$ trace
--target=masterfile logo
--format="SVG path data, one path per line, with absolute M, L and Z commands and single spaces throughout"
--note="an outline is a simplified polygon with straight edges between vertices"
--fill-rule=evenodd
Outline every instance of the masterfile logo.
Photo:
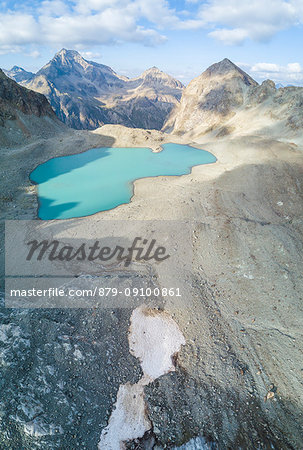
M 155 301 L 158 306 L 169 298 L 180 301 L 185 295 L 180 288 L 180 274 L 190 276 L 192 269 L 192 224 L 179 221 L 134 221 L 92 220 L 88 221 L 75 219 L 71 221 L 7 221 L 5 241 L 6 265 L 6 307 L 84 308 L 107 307 L 137 307 L 138 303 L 147 299 L 150 303 Z
M 158 262 L 162 262 L 171 256 L 166 253 L 166 248 L 162 246 L 157 246 L 156 239 L 149 240 L 141 237 L 135 237 L 130 247 L 127 248 L 117 245 L 113 248 L 106 246 L 101 246 L 99 241 L 95 241 L 92 246 L 86 243 L 82 243 L 76 248 L 71 245 L 62 244 L 57 240 L 50 241 L 46 240 L 41 241 L 33 240 L 27 243 L 30 249 L 26 259 L 28 261 L 35 257 L 40 261 L 44 258 L 48 258 L 49 261 L 59 260 L 62 261 L 70 261 L 74 260 L 81 261 L 94 261 L 98 260 L 105 262 L 116 259 L 119 262 L 123 262 L 125 267 L 128 267 L 132 261 L 149 261 L 153 259 Z

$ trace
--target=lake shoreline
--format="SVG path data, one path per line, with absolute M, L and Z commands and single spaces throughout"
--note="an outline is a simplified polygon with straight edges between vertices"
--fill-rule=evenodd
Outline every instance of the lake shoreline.
M 61 219 L 59 220 L 91 216 L 97 213 L 112 210 L 124 204 L 130 203 L 134 194 L 134 183 L 141 179 L 174 176 L 181 176 L 190 174 L 194 166 L 216 163 L 216 159 L 211 153 L 191 146 L 165 143 L 161 152 L 154 153 L 151 149 L 145 148 L 102 147 L 91 149 L 77 154 L 52 158 L 37 167 L 31 172 L 29 177 L 31 182 L 37 185 L 38 199 L 38 217 L 43 220 Z M 87 204 L 99 194 L 98 206 L 94 204 L 90 206 L 92 212 L 87 214 Z M 85 178 L 90 182 L 95 177 L 95 181 L 93 187 L 86 189 Z M 116 199 L 118 185 L 121 192 L 121 201 Z M 128 170 L 126 162 L 136 160 L 136 165 L 131 164 Z M 71 205 L 68 212 L 62 208 L 63 204 Z M 109 206 L 109 199 L 114 191 L 116 195 L 111 200 L 113 204 Z M 113 179 L 113 173 L 120 173 L 120 179 Z M 155 160 L 149 158 L 151 152 L 158 156 Z M 77 191 L 79 184 L 79 178 L 81 182 L 81 190 Z M 135 173 L 128 175 L 128 171 Z M 64 191 L 60 186 L 65 186 Z M 79 205 L 80 199 L 83 206 Z M 106 198 L 106 203 L 102 199 Z M 80 209 L 84 209 L 83 214 Z M 57 208 L 57 212 L 53 211 Z

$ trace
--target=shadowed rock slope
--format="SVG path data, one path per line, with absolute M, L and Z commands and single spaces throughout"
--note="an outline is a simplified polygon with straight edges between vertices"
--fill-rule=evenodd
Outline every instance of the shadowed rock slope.
M 0 69 L 0 146 L 18 145 L 28 140 L 32 137 L 45 137 L 50 136 L 53 132 L 65 129 L 64 124 L 62 124 L 56 116 L 45 96 L 22 87 L 13 80 L 9 78 Z

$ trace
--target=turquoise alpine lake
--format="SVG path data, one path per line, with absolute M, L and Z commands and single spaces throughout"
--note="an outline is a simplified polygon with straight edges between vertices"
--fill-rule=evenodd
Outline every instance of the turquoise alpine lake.
M 217 162 L 215 156 L 207 151 L 184 145 L 170 143 L 163 145 L 163 151 L 156 153 L 147 148 L 96 148 L 77 154 L 51 159 L 37 167 L 30 175 L 30 179 L 38 185 L 39 208 L 38 217 L 45 220 L 56 219 L 66 219 L 91 215 L 101 211 L 109 210 L 129 202 L 133 194 L 133 182 L 141 178 L 163 176 L 177 176 L 190 173 L 192 166 Z

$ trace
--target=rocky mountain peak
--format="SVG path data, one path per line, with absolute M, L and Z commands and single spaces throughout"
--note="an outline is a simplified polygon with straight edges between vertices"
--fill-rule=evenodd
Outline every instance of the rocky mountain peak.
M 25 71 L 24 69 L 18 66 L 14 65 L 11 69 L 11 71 L 18 72 Z
M 34 73 L 30 72 L 27 71 L 20 67 L 16 65 L 9 70 L 4 70 L 5 76 L 6 74 L 9 78 L 13 79 L 19 83 L 21 83 L 25 81 L 29 81 L 34 75 Z
M 142 75 L 156 74 L 160 74 L 163 73 L 160 69 L 155 66 L 152 67 L 144 71 Z
M 175 109 L 165 125 L 165 129 L 173 129 L 179 131 L 187 131 L 195 129 L 199 123 L 202 134 L 232 117 L 238 109 L 242 107 L 246 100 L 249 90 L 259 86 L 250 76 L 228 59 L 226 59 L 214 64 L 207 69 L 199 76 L 192 80 L 183 92 L 180 104 Z
M 208 71 L 214 73 L 224 73 L 235 70 L 239 69 L 234 63 L 227 58 L 224 58 L 224 59 L 218 62 L 211 65 L 207 70 Z
M 54 57 L 50 62 L 51 63 L 55 63 L 64 66 L 73 67 L 76 63 L 84 68 L 86 68 L 89 64 L 80 54 L 80 53 L 74 50 L 68 50 L 64 48 L 62 49 L 56 53 Z
M 241 69 L 229 60 L 225 59 L 211 66 L 207 70 L 190 82 L 183 92 L 180 104 L 175 107 L 163 128 L 167 131 L 175 132 L 179 134 L 187 133 L 192 137 L 207 135 L 223 138 L 229 135 L 245 135 L 249 134 L 267 136 L 274 136 L 280 139 L 281 135 L 290 136 L 294 139 L 298 138 L 303 122 L 302 114 L 303 94 L 303 88 L 277 89 L 275 83 L 271 80 L 265 80 L 260 85 Z
M 145 84 L 160 84 L 164 86 L 167 86 L 173 89 L 183 89 L 184 85 L 173 77 L 162 71 L 158 68 L 154 66 L 150 68 L 146 70 L 145 70 L 139 78 L 143 79 Z
M 202 75 L 209 77 L 219 76 L 223 77 L 229 75 L 242 78 L 242 79 L 246 85 L 251 86 L 249 85 L 256 86 L 259 84 L 254 80 L 245 72 L 239 67 L 227 58 L 226 58 L 221 61 L 210 66 Z
M 56 58 L 60 58 L 63 60 L 71 60 L 79 58 L 79 57 L 82 58 L 80 54 L 80 53 L 75 50 L 70 50 L 63 48 L 55 54 L 54 59 Z
M 73 77 L 73 75 L 80 77 L 91 76 L 88 74 L 97 70 L 100 75 L 101 71 L 105 75 L 119 79 L 124 77 L 120 77 L 108 66 L 87 60 L 82 57 L 80 53 L 75 50 L 68 50 L 64 48 L 55 54 L 55 55 L 36 75 L 45 75 L 49 80 L 53 82 L 64 75 L 69 77 Z
M 268 79 L 263 81 L 261 86 L 265 87 L 274 91 L 277 89 L 276 85 L 272 80 Z
M 71 50 L 64 48 L 62 48 L 62 49 L 55 53 L 54 58 L 58 56 L 69 56 L 78 55 L 79 53 L 75 50 Z

